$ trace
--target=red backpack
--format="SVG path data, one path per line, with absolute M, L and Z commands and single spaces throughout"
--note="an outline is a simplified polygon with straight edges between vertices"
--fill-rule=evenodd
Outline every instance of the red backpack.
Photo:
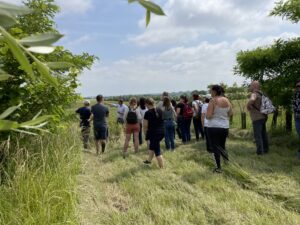
M 193 110 L 191 106 L 189 104 L 185 104 L 184 107 L 183 113 L 183 117 L 188 119 L 193 118 Z

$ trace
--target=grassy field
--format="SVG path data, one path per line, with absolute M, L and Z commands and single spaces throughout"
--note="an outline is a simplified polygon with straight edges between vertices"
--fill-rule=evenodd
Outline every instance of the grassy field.
M 151 166 L 143 165 L 142 161 L 146 158 L 147 153 L 146 146 L 142 146 L 140 153 L 134 154 L 131 145 L 131 155 L 124 160 L 121 156 L 123 141 L 123 135 L 119 136 L 111 141 L 105 154 L 97 157 L 93 148 L 90 152 L 83 153 L 83 168 L 78 178 L 79 184 L 78 193 L 79 197 L 78 212 L 81 224 L 131 224 L 218 224 L 239 225 L 246 224 L 285 225 L 289 224 L 294 225 L 300 224 L 300 160 L 296 156 L 296 147 L 299 143 L 297 136 L 275 137 L 271 139 L 270 154 L 260 157 L 255 155 L 255 146 L 248 132 L 246 136 L 241 138 L 235 134 L 231 135 L 227 145 L 230 156 L 230 163 L 224 166 L 224 174 L 213 174 L 214 162 L 211 155 L 207 153 L 203 142 L 194 142 L 188 145 L 182 145 L 177 141 L 178 149 L 174 152 L 164 152 L 166 168 L 160 171 L 155 160 Z M 114 125 L 111 134 L 119 129 Z M 114 119 L 111 117 L 110 124 L 114 124 Z M 234 129 L 234 133 L 241 131 Z
M 1 150 L 5 152 L 6 160 L 1 162 L 1 168 L 2 178 L 5 177 L 0 186 L 0 225 L 25 225 L 68 224 L 78 224 L 78 218 L 76 214 L 77 199 L 76 190 L 77 184 L 76 177 L 80 170 L 81 164 L 81 148 L 82 144 L 79 137 L 78 126 L 72 123 L 68 127 L 59 129 L 57 134 L 47 134 L 36 137 L 25 135 L 17 135 L 11 140 L 1 144 Z
M 255 149 L 250 130 L 239 130 L 237 125 L 231 131 L 227 147 L 230 155 L 230 163 L 224 166 L 222 174 L 213 174 L 214 161 L 211 155 L 206 152 L 204 142 L 194 142 L 184 146 L 177 140 L 177 152 L 164 152 L 166 168 L 160 171 L 155 160 L 151 166 L 146 166 L 142 162 L 147 156 L 146 144 L 142 145 L 139 154 L 134 154 L 131 143 L 130 156 L 124 160 L 121 155 L 124 137 L 120 127 L 115 124 L 115 108 L 111 108 L 110 124 L 110 140 L 105 154 L 97 157 L 92 143 L 90 152 L 83 152 L 78 122 L 65 123 L 58 129 L 56 134 L 46 134 L 35 138 L 24 135 L 15 135 L 13 140 L 1 144 L 1 150 L 5 152 L 6 158 L 5 172 L 1 166 L 2 177 L 6 177 L 0 185 L 0 225 L 59 224 L 109 225 L 172 224 L 238 224 L 263 224 L 267 225 L 300 224 L 300 160 L 296 156 L 296 149 L 300 144 L 297 135 L 286 136 L 282 134 L 271 137 L 270 154 L 260 157 L 256 156 Z M 238 125 L 238 115 L 232 123 Z M 72 114 L 75 109 L 69 109 Z

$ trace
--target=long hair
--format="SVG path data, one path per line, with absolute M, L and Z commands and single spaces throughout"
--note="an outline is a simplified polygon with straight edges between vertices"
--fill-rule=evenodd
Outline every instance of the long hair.
M 188 103 L 188 99 L 187 98 L 185 95 L 181 95 L 180 98 L 181 99 L 185 102 L 183 103 Z
M 217 97 L 218 96 L 224 96 L 225 95 L 225 91 L 224 91 L 223 87 L 222 87 L 219 85 L 213 85 L 211 88 L 212 91 L 215 91 Z
M 163 105 L 167 110 L 171 109 L 171 108 L 172 104 L 171 106 L 171 101 L 169 97 L 164 97 L 163 100 Z

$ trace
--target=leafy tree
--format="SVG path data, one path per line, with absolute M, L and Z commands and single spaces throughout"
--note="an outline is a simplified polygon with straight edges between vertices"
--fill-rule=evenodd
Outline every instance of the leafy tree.
M 300 1 L 298 0 L 290 0 L 286 1 L 280 0 L 282 1 L 277 2 L 275 8 L 271 11 L 270 15 L 273 16 L 281 16 L 295 23 L 298 23 L 300 19 Z

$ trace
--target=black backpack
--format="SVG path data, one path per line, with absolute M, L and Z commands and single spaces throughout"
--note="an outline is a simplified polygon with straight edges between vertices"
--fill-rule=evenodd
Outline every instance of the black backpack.
M 138 118 L 136 112 L 137 111 L 135 111 L 130 108 L 129 109 L 126 119 L 126 122 L 129 124 L 134 124 L 138 123 Z

